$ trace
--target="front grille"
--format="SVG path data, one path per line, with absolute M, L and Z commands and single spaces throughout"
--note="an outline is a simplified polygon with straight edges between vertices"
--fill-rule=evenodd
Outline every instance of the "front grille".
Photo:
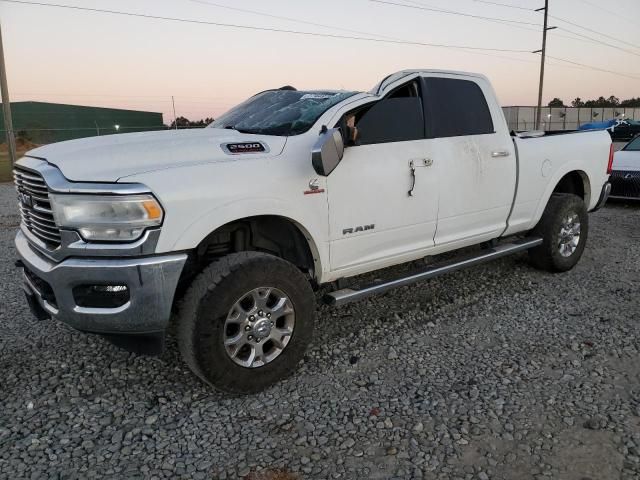
M 16 167 L 13 172 L 19 199 L 19 205 L 23 223 L 31 233 L 44 242 L 51 249 L 57 248 L 61 242 L 61 238 L 60 231 L 55 222 L 53 214 L 47 186 L 43 178 L 39 173 L 24 169 L 20 167 Z
M 610 195 L 615 197 L 640 198 L 640 171 L 616 171 L 618 170 L 612 172 L 609 180 L 612 186 L 611 193 Z

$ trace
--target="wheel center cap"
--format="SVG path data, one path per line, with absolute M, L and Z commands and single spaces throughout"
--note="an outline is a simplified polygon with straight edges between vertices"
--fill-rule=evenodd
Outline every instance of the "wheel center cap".
M 263 318 L 256 321 L 253 327 L 253 331 L 254 335 L 258 338 L 263 338 L 269 336 L 271 329 L 271 325 L 270 320 L 266 318 Z

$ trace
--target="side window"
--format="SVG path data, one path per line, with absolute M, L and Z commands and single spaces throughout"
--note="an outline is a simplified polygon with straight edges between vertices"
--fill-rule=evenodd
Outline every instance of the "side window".
M 426 78 L 426 108 L 429 127 L 429 136 L 435 138 L 487 134 L 495 133 L 490 111 L 484 95 L 480 87 L 473 81 L 444 78 Z
M 419 83 L 415 81 L 401 87 L 383 99 L 377 102 L 367 109 L 362 110 L 347 115 L 347 123 L 354 123 L 356 133 L 355 145 L 366 145 L 417 140 L 425 138 L 424 118 Z

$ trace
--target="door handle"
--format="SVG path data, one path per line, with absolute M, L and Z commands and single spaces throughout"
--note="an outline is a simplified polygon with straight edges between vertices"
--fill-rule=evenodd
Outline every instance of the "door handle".
M 433 160 L 429 158 L 424 158 L 426 159 L 412 160 L 409 163 L 411 173 L 412 181 L 410 191 L 409 189 L 408 194 L 411 198 L 414 194 L 414 192 L 416 181 L 416 168 L 421 167 L 429 167 L 433 165 Z
M 510 152 L 508 151 L 495 151 L 491 153 L 492 158 L 497 158 L 506 157 L 510 156 Z
M 433 165 L 433 160 L 430 158 L 425 158 L 423 159 L 411 160 L 409 165 L 412 169 L 420 167 L 429 167 Z

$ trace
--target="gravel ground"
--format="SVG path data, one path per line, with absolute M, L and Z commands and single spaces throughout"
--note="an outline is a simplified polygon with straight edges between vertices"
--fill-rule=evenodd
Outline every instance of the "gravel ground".
M 3 287 L 0 330 L 0 478 L 172 478 L 325 479 L 329 478 L 524 479 L 640 479 L 640 324 L 640 205 L 613 204 L 592 216 L 591 238 L 581 263 L 570 273 L 553 275 L 532 270 L 522 255 L 404 289 L 341 309 L 320 308 L 316 340 L 297 375 L 256 396 L 233 398 L 211 391 L 193 377 L 179 358 L 174 340 L 161 358 L 139 357 L 119 350 L 99 338 L 77 333 L 58 323 L 32 321 L 22 295 L 12 239 L 18 222 L 11 185 L 0 185 L 0 275 Z

